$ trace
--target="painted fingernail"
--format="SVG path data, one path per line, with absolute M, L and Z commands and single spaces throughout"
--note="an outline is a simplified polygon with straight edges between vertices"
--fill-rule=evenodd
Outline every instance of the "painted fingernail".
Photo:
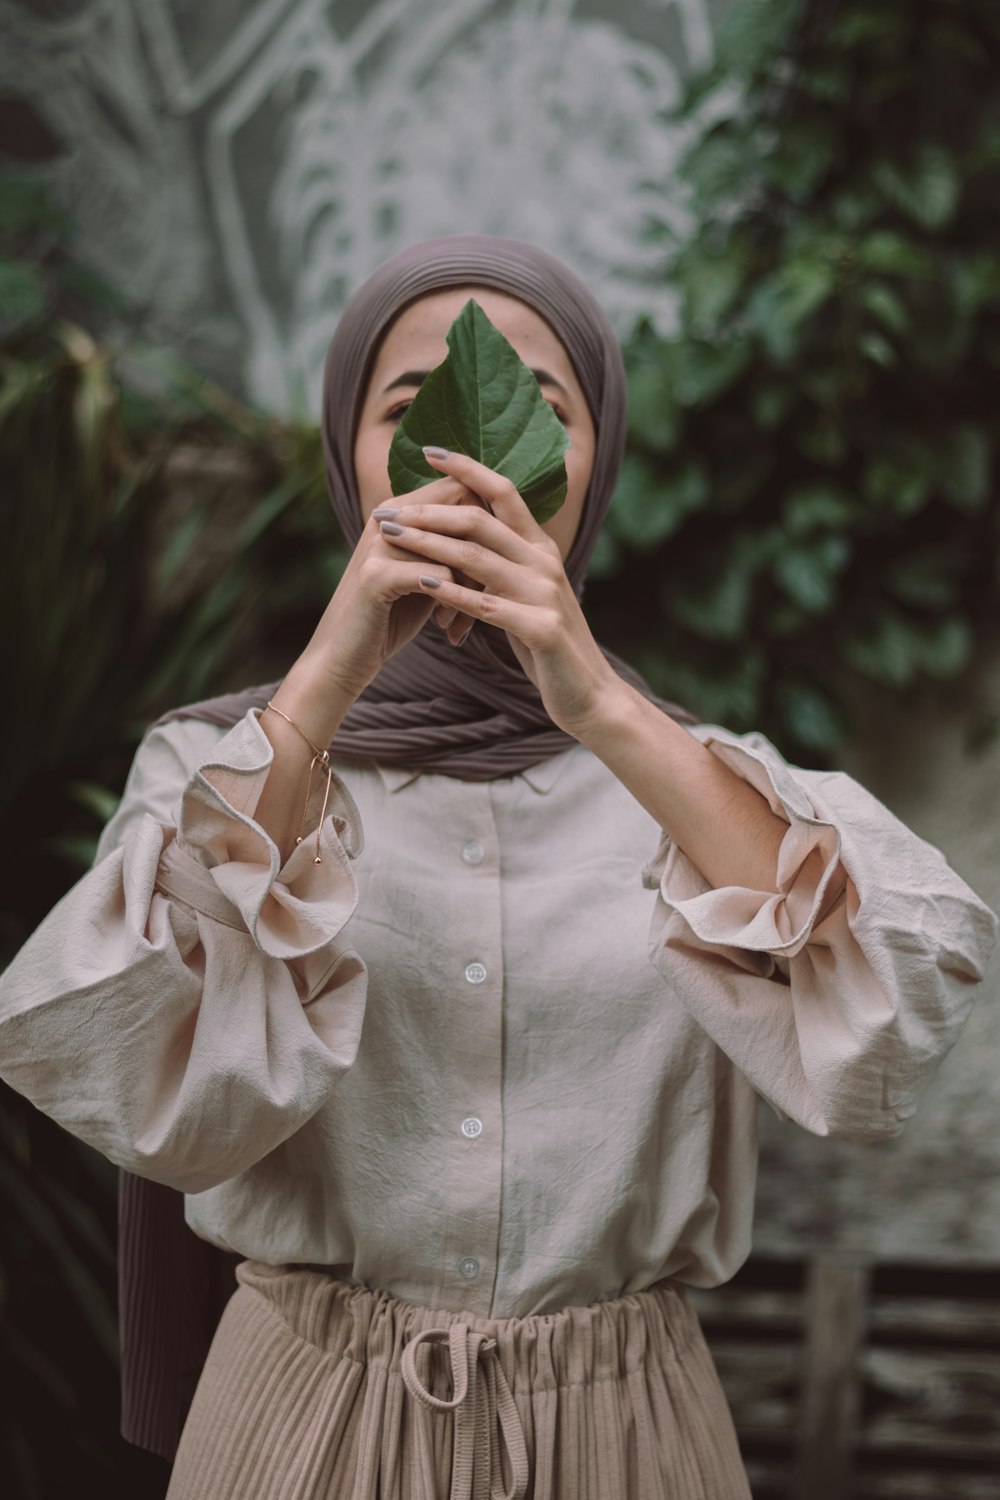
M 395 507 L 385 506 L 380 506 L 371 513 L 373 518 L 377 520 L 390 519 L 396 517 L 399 513 L 399 509 Z
M 380 528 L 383 534 L 396 537 L 400 536 L 404 534 L 404 528 L 390 521 L 380 521 Z
M 438 589 L 441 585 L 441 580 L 425 575 L 420 575 L 419 582 L 424 586 L 433 589 Z
M 427 458 L 440 460 L 446 460 L 451 456 L 450 451 L 442 447 L 431 445 L 426 445 L 422 450 Z

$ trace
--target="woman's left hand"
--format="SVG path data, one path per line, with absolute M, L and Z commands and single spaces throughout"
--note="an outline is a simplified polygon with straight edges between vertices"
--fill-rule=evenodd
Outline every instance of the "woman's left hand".
M 566 732 L 578 737 L 605 699 L 621 684 L 593 637 L 565 571 L 559 547 L 537 523 L 512 482 L 467 456 L 453 453 L 444 459 L 428 456 L 428 461 L 487 501 L 494 513 L 473 505 L 410 504 L 384 522 L 391 506 L 382 504 L 374 514 L 390 544 L 440 562 L 482 584 L 482 591 L 445 581 L 421 579 L 420 589 L 457 613 L 446 632 L 452 644 L 460 645 L 471 628 L 468 619 L 503 628 L 523 670 L 539 691 L 550 719 Z M 400 535 L 391 531 L 405 520 Z

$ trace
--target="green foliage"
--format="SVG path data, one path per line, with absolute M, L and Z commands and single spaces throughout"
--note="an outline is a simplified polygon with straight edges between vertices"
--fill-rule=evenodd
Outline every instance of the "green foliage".
M 595 622 L 623 653 L 644 664 L 663 691 L 736 728 L 762 727 L 792 753 L 822 759 L 850 732 L 843 699 L 853 673 L 896 691 L 959 675 L 971 661 L 977 630 L 995 616 L 999 578 L 995 400 L 1000 354 L 1000 10 L 990 0 L 745 1 L 723 21 L 717 65 L 691 82 L 677 114 L 693 127 L 700 106 L 740 80 L 738 105 L 709 111 L 711 124 L 695 134 L 682 165 L 697 229 L 673 261 L 681 323 L 670 337 L 640 322 L 625 349 L 632 396 L 629 453 L 588 597 Z
M 556 513 L 566 498 L 567 478 L 564 456 L 570 441 L 532 372 L 474 299 L 468 301 L 445 335 L 449 352 L 443 362 L 428 374 L 395 431 L 389 453 L 389 473 L 393 494 L 405 494 L 442 476 L 426 462 L 422 446 L 438 446 L 475 458 L 514 483 L 532 514 L 541 524 Z
M 335 582 L 343 555 L 325 496 L 317 431 L 289 428 L 237 404 L 192 372 L 132 347 L 115 356 L 84 330 L 115 299 L 73 263 L 70 228 L 36 184 L 0 177 L 0 551 L 5 563 L 0 615 L 10 706 L 0 782 L 0 822 L 5 848 L 18 851 L 19 895 L 0 913 L 0 965 L 6 962 L 94 857 L 98 834 L 114 807 L 141 732 L 165 707 L 276 675 L 296 653 L 261 609 L 265 594 L 291 630 L 303 616 L 314 624 Z M 117 1460 L 90 1430 L 116 1431 L 115 1169 L 0 1084 L 0 1367 L 8 1394 L 0 1421 L 0 1467 L 19 1496 L 40 1496 L 60 1461 L 66 1489 L 88 1474 L 103 1487 Z M 221 479 L 201 485 L 198 503 L 183 509 L 169 466 L 182 449 L 213 462 Z M 122 382 L 125 362 L 145 372 L 143 396 Z M 174 520 L 162 544 L 158 527 L 166 505 Z M 62 1435 L 57 1450 L 44 1440 L 54 1418 Z M 221 569 L 203 554 L 225 554 Z

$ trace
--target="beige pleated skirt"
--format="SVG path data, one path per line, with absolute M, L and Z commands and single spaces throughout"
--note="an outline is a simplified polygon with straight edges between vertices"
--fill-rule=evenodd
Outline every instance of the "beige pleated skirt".
M 338 1280 L 319 1270 L 246 1261 L 237 1268 L 238 1288 L 224 1312 L 184 1428 L 166 1500 L 548 1500 L 750 1500 L 732 1419 L 696 1315 L 676 1283 L 553 1314 L 501 1319 L 427 1309 Z

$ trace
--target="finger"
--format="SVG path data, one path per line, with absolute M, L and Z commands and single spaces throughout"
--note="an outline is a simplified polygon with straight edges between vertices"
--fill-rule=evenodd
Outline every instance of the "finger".
M 453 506 L 464 504 L 478 507 L 478 497 L 459 480 L 448 475 L 438 480 L 432 481 L 418 490 L 400 495 L 387 497 L 376 509 L 379 518 L 396 514 L 403 508 L 426 500 L 437 504 Z M 372 512 L 369 519 L 376 514 Z
M 454 625 L 447 633 L 448 641 L 455 647 L 463 646 L 475 627 L 475 622 L 468 623 L 464 615 L 458 614 Z
M 434 447 L 424 447 L 423 452 L 429 464 L 464 483 L 471 491 L 489 503 L 493 513 L 520 535 L 534 538 L 541 530 L 514 484 L 508 479 L 469 456 Z
M 425 535 L 432 533 L 471 542 L 519 566 L 537 566 L 540 560 L 538 545 L 519 535 L 502 520 L 473 505 L 448 506 L 423 504 L 410 507 L 391 518 L 379 511 L 379 519 L 408 529 L 417 528 Z M 548 542 L 545 536 L 539 529 L 539 539 Z
M 476 582 L 509 595 L 522 592 L 533 576 L 527 571 L 473 540 L 442 535 L 437 532 L 403 525 L 398 522 L 381 521 L 380 530 L 391 546 L 444 564 L 454 572 L 460 571 Z
M 418 590 L 434 597 L 468 615 L 475 621 L 481 621 L 510 631 L 521 639 L 525 639 L 525 631 L 534 636 L 533 617 L 540 613 L 535 607 L 499 597 L 487 590 L 475 591 L 450 581 L 441 579 L 426 571 L 422 571 L 418 578 Z

